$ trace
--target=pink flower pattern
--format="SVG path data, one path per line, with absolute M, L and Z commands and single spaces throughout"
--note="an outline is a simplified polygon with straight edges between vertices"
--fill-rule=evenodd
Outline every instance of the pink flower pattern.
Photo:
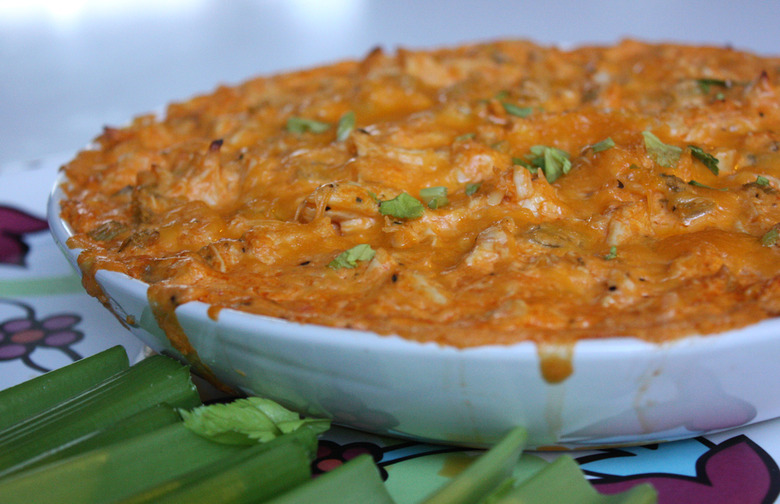
M 22 240 L 25 234 L 43 231 L 48 229 L 48 225 L 46 221 L 22 211 L 6 205 L 0 205 L 0 264 L 4 264 L 20 266 L 25 266 L 25 260 L 30 247 Z
M 0 322 L 0 363 L 19 359 L 27 366 L 43 373 L 50 370 L 36 363 L 32 358 L 32 352 L 38 348 L 47 348 L 59 350 L 75 361 L 80 359 L 81 355 L 71 348 L 71 345 L 83 339 L 84 334 L 74 327 L 81 321 L 81 317 L 75 314 L 59 314 L 50 316 L 41 320 L 37 319 L 33 308 L 20 301 L 0 300 L 0 302 L 17 306 L 25 310 L 26 316 L 19 318 L 13 318 Z

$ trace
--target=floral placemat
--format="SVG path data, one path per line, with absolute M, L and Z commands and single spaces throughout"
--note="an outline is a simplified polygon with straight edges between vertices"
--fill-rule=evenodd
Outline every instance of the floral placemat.
M 45 215 L 47 199 L 59 166 L 67 157 L 0 166 L 0 390 L 118 344 L 123 345 L 132 361 L 142 357 L 145 348 L 109 312 L 82 290 L 79 278 L 50 237 Z M 763 504 L 777 502 L 780 494 L 780 419 L 744 428 L 682 441 L 629 448 L 585 451 L 572 453 L 594 486 L 604 493 L 620 492 L 640 483 L 651 482 L 659 492 L 659 503 L 714 503 Z M 414 503 L 461 471 L 480 452 L 456 447 L 424 444 L 380 437 L 348 429 L 334 428 L 323 438 L 314 467 L 315 472 L 326 472 L 361 453 L 368 453 L 374 458 L 390 492 L 398 504 Z M 559 454 L 530 452 L 524 454 L 516 470 L 519 476 L 535 472 Z

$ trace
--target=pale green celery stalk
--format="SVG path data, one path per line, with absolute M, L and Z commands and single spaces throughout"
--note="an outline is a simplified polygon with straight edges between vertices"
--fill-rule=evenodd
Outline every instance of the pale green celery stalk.
M 555 503 L 578 504 L 649 504 L 657 502 L 657 495 L 654 489 L 648 484 L 639 485 L 621 494 L 607 495 L 601 494 L 587 481 L 575 460 L 567 455 L 559 457 L 548 466 L 521 483 L 519 486 L 495 501 L 495 504 L 544 504 Z
M 161 403 L 166 403 L 173 407 L 190 408 L 200 404 L 198 393 L 191 381 L 188 368 L 167 357 L 156 355 L 112 376 L 98 385 L 68 400 L 8 428 L 0 433 L 0 476 L 4 475 L 9 468 L 61 446 L 68 444 L 93 431 L 102 429 L 149 407 Z
M 0 431 L 26 418 L 34 415 L 78 394 L 115 374 L 128 368 L 128 357 L 123 347 L 117 346 L 49 372 L 4 390 L 0 391 Z
M 0 501 L 4 504 L 28 504 L 32 501 L 50 504 L 102 504 L 117 501 L 156 485 L 222 459 L 247 447 L 215 443 L 196 435 L 179 422 L 149 433 L 27 471 L 0 480 Z
M 14 466 L 8 468 L 4 471 L 4 475 L 10 475 L 23 470 L 27 470 L 80 454 L 95 449 L 108 446 L 114 443 L 128 439 L 135 436 L 147 433 L 159 428 L 181 421 L 181 417 L 176 410 L 166 404 L 158 404 L 146 409 L 101 430 L 95 430 L 71 442 L 56 447 L 35 457 L 27 459 Z
M 373 459 L 365 453 L 353 459 L 333 470 L 325 473 L 275 498 L 265 502 L 268 504 L 394 504 L 379 474 Z
M 301 441 L 306 436 L 290 435 L 277 438 L 267 443 L 253 445 L 225 458 L 143 491 L 115 504 L 170 504 L 177 503 L 200 504 L 249 504 L 263 501 L 287 491 L 310 480 L 312 455 L 308 445 L 312 441 Z M 316 436 L 310 435 L 316 443 Z
M 470 465 L 454 478 L 424 500 L 421 504 L 467 504 L 478 503 L 482 498 L 501 485 L 511 476 L 525 445 L 527 434 L 525 428 L 517 427 L 508 432 L 497 444 L 481 455 Z

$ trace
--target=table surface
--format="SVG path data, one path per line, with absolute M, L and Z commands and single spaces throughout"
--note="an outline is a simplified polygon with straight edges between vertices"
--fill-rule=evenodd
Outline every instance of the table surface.
M 143 350 L 99 304 L 82 292 L 77 278 L 46 232 L 45 203 L 58 166 L 108 125 L 120 125 L 134 115 L 253 76 L 348 58 L 359 58 L 375 47 L 428 47 L 508 37 L 554 44 L 610 43 L 626 37 L 657 41 L 676 41 L 728 45 L 765 54 L 780 54 L 780 1 L 566 1 L 422 1 L 314 0 L 242 1 L 126 0 L 107 2 L 80 0 L 32 0 L 25 2 L 0 0 L 0 389 L 115 344 L 122 344 L 133 358 Z M 625 485 L 629 482 L 652 481 L 662 490 L 660 502 L 774 502 L 780 492 L 780 420 L 681 442 L 619 450 L 599 450 L 574 454 L 584 470 L 601 485 Z M 397 503 L 412 502 L 447 479 L 443 470 L 469 454 L 459 450 L 377 438 L 366 434 L 338 430 L 330 434 L 321 464 L 329 466 L 359 451 L 370 452 L 381 467 Z M 532 470 L 551 458 L 552 454 L 526 454 L 522 467 Z

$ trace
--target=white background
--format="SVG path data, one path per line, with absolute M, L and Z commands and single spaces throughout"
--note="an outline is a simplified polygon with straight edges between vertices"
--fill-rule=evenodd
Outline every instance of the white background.
M 399 46 L 428 47 L 505 37 L 524 38 L 555 44 L 609 43 L 628 36 L 653 41 L 684 41 L 732 46 L 771 55 L 780 55 L 780 0 L 700 0 L 589 1 L 546 0 L 532 1 L 314 0 L 215 1 L 199 0 L 0 0 L 0 171 L 13 164 L 74 152 L 88 143 L 106 125 L 120 125 L 132 116 L 208 91 L 223 83 L 236 83 L 251 76 L 307 66 L 345 58 L 359 58 L 378 45 L 390 50 Z

